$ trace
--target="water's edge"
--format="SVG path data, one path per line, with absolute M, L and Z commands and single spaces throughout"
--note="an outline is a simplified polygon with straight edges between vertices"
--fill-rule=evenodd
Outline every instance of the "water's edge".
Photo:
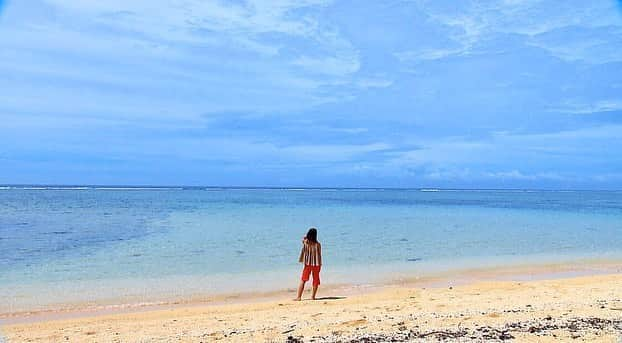
M 322 285 L 320 293 L 324 296 L 348 296 L 369 294 L 390 287 L 407 287 L 422 288 L 449 287 L 489 281 L 510 282 L 524 282 L 540 280 L 562 279 L 600 275 L 622 274 L 622 259 L 582 259 L 560 263 L 550 263 L 514 264 L 446 270 L 417 275 L 400 273 L 378 282 L 362 284 L 347 283 Z M 0 325 L 34 322 L 115 314 L 141 312 L 186 307 L 209 306 L 252 303 L 272 301 L 290 301 L 294 295 L 295 289 L 293 283 L 291 287 L 257 292 L 251 291 L 241 292 L 209 294 L 202 293 L 188 294 L 182 297 L 158 299 L 154 298 L 149 301 L 127 302 L 120 299 L 108 299 L 98 302 L 86 302 L 59 304 L 54 307 L 30 311 L 22 311 L 11 313 L 0 313 Z

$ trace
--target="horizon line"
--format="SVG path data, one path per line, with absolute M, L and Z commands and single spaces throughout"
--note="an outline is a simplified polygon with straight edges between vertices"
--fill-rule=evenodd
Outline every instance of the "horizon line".
M 449 188 L 439 187 L 354 187 L 332 186 L 239 186 L 231 185 L 227 186 L 209 185 L 144 185 L 112 184 L 35 184 L 0 184 L 0 189 L 5 188 L 22 188 L 29 187 L 42 189 L 30 189 L 33 190 L 52 190 L 56 189 L 61 190 L 65 189 L 69 190 L 77 188 L 92 189 L 100 188 L 107 189 L 121 188 L 128 189 L 172 189 L 181 190 L 204 189 L 247 189 L 284 190 L 325 190 L 330 189 L 343 190 L 413 190 L 433 192 L 436 191 L 549 191 L 553 192 L 574 191 L 598 192 L 602 191 L 611 192 L 617 192 L 622 191 L 622 189 L 600 189 L 578 188 L 465 188 L 453 187 Z

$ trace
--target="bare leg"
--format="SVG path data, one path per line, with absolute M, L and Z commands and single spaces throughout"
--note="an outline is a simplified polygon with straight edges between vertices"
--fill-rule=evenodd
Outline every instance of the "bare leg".
M 305 281 L 301 281 L 298 287 L 297 296 L 297 298 L 293 300 L 297 301 L 300 301 L 301 299 L 302 294 L 304 290 L 305 285 Z
M 313 285 L 312 292 L 312 300 L 316 300 L 316 295 L 319 285 Z

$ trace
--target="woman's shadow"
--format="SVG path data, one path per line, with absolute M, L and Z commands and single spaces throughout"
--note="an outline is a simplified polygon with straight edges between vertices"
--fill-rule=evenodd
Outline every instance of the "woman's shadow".
M 346 299 L 346 297 L 342 296 L 328 296 L 326 297 L 317 297 L 316 300 L 337 300 Z

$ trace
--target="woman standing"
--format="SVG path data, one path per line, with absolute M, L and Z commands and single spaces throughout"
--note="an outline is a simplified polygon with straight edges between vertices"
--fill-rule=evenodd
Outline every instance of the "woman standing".
M 303 245 L 300 253 L 299 262 L 304 264 L 301 280 L 298 289 L 296 301 L 300 301 L 306 283 L 309 279 L 311 273 L 313 276 L 312 300 L 315 300 L 317 291 L 320 284 L 320 272 L 322 261 L 321 245 L 317 239 L 317 229 L 311 227 L 302 241 Z

